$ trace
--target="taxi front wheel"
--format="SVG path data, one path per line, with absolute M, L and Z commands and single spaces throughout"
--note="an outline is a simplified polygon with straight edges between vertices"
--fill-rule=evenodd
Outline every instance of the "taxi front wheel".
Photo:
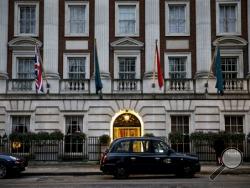
M 0 165 L 0 179 L 5 178 L 7 174 L 7 169 L 5 165 L 1 164 Z

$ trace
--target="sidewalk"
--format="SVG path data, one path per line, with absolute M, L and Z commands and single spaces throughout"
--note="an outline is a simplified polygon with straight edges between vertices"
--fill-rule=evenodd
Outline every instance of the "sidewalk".
M 40 162 L 38 163 L 33 163 L 29 164 L 29 165 L 23 173 L 25 175 L 101 175 L 102 173 L 99 168 L 99 164 L 96 163 L 98 162 L 88 162 L 66 163 L 56 163 Z M 225 168 L 222 173 L 223 174 L 231 174 L 235 175 L 246 174 L 250 174 L 250 164 L 248 163 L 244 163 L 246 164 L 243 164 L 239 167 L 235 169 L 231 169 Z M 210 174 L 218 168 L 218 166 L 211 164 L 201 164 L 201 172 L 198 174 Z

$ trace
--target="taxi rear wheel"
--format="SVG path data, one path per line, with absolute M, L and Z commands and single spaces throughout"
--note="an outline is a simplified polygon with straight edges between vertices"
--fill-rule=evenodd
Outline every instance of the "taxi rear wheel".
M 183 177 L 192 178 L 194 176 L 194 172 L 192 168 L 190 167 L 192 166 L 184 166 L 181 168 L 179 168 L 176 174 L 177 177 Z
M 128 177 L 129 175 L 127 171 L 124 167 L 117 167 L 115 171 L 114 176 L 116 179 L 124 179 Z

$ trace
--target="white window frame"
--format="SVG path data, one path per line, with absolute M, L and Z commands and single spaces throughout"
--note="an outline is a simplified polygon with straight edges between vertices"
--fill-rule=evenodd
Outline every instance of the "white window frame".
M 170 79 L 169 74 L 169 57 L 185 57 L 187 58 L 186 65 L 186 79 L 188 79 L 192 78 L 191 60 L 191 53 L 187 52 L 189 53 L 165 53 L 165 77 L 166 79 Z
M 131 1 L 125 2 L 117 1 L 119 2 L 115 2 L 115 36 L 139 36 L 139 2 Z M 123 6 L 121 5 L 134 5 L 136 10 L 135 9 L 136 15 L 135 32 L 134 34 L 128 33 L 130 34 L 120 33 L 119 30 L 119 6 Z
M 185 0 L 181 0 L 183 1 L 166 1 L 165 4 L 165 35 L 168 36 L 190 36 L 190 5 L 189 1 Z M 186 31 L 183 33 L 170 33 L 169 30 L 169 5 L 185 5 L 185 20 L 186 18 L 185 29 Z
M 237 78 L 243 78 L 244 74 L 243 69 L 244 69 L 243 56 L 243 50 L 235 49 L 222 49 L 220 50 L 221 56 L 222 57 L 234 57 L 238 58 L 237 71 Z
M 15 5 L 14 10 L 15 11 L 14 16 L 14 35 L 17 36 L 38 36 L 39 34 L 39 2 L 35 2 L 33 1 L 29 2 L 29 1 L 24 2 L 20 1 L 15 1 Z M 20 26 L 19 22 L 20 18 L 20 6 L 25 6 L 25 5 L 29 6 L 31 5 L 36 7 L 35 16 L 36 18 L 35 33 L 20 33 Z
M 65 4 L 65 36 L 73 37 L 84 36 L 89 36 L 89 2 L 76 2 L 66 1 Z M 85 28 L 85 32 L 83 33 L 70 33 L 70 10 L 69 6 L 72 6 L 70 5 L 74 5 L 84 6 L 86 7 L 85 12 L 86 23 Z
M 241 1 L 239 0 L 216 0 L 216 31 L 216 35 L 218 36 L 235 35 L 241 35 Z M 229 5 L 230 4 L 237 4 L 236 7 L 237 12 L 236 15 L 237 22 L 236 25 L 236 32 L 220 32 L 220 8 L 219 8 L 221 4 Z
M 136 59 L 135 65 L 136 67 L 136 72 L 135 79 L 140 79 L 141 75 L 141 55 L 139 50 L 135 50 L 133 51 L 129 50 L 123 51 L 125 50 L 117 50 L 115 51 L 114 52 L 114 77 L 115 79 L 119 79 L 119 57 L 135 57 Z
M 69 53 L 71 54 L 66 53 L 64 54 L 63 63 L 63 79 L 69 79 L 68 74 L 69 70 L 68 63 L 68 58 L 74 58 L 74 57 L 76 58 L 81 57 L 86 58 L 85 71 L 85 79 L 90 79 L 90 57 L 89 53 Z
M 14 124 L 13 118 L 19 117 L 19 118 L 23 117 L 22 118 L 28 117 L 29 119 L 28 118 L 29 122 L 27 128 L 27 133 L 31 131 L 31 124 L 32 126 L 31 121 L 31 115 L 29 115 L 31 114 L 27 115 L 21 114 L 23 115 L 13 115 L 9 116 L 11 117 L 11 131 L 9 132 L 13 133 L 16 131 L 13 131 L 14 127 L 14 126 L 13 122 Z
M 67 118 L 77 117 L 80 122 L 79 126 L 80 130 L 81 133 L 85 133 L 83 132 L 84 130 L 83 131 L 84 123 L 84 116 L 81 114 L 75 113 L 77 114 L 70 114 L 64 115 L 64 125 L 65 135 L 67 135 L 67 128 L 66 130 L 67 126 Z
M 194 118 L 195 118 L 193 113 L 191 113 L 188 111 L 179 111 L 171 112 L 171 111 L 167 114 L 166 119 L 166 135 L 167 135 L 172 132 L 171 127 L 171 116 L 189 116 L 189 134 L 195 131 L 195 125 L 194 121 L 195 122 Z
M 239 112 L 232 110 L 234 111 L 226 112 L 222 112 L 220 115 L 220 131 L 225 131 L 225 116 L 243 116 L 243 133 L 248 133 L 248 132 L 250 129 L 248 131 L 248 125 L 247 127 L 246 123 L 249 117 L 248 118 L 247 113 L 243 112 Z
M 35 52 L 31 51 L 13 51 L 12 60 L 13 61 L 12 66 L 12 77 L 13 79 L 17 79 L 17 68 L 18 58 L 35 58 Z

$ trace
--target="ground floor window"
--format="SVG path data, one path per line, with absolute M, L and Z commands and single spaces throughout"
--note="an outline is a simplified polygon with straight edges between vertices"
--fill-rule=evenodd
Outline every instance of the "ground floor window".
M 225 131 L 231 133 L 243 133 L 243 116 L 237 116 L 231 115 L 233 116 L 229 115 L 231 116 L 225 116 Z
M 29 132 L 30 128 L 30 116 L 12 116 L 12 133 L 15 134 L 25 134 Z M 12 140 L 11 146 L 13 154 L 14 153 L 28 153 L 30 149 L 30 143 L 27 143 L 23 141 L 17 140 Z
M 228 133 L 243 133 L 243 122 L 244 116 L 240 115 L 226 115 L 225 118 L 225 132 Z M 226 147 L 236 147 L 242 151 L 244 147 L 242 142 L 235 142 L 231 141 L 228 143 L 224 143 L 228 146 Z
M 183 137 L 182 142 L 180 143 L 176 143 L 171 145 L 174 150 L 181 152 L 189 152 L 190 150 L 189 130 L 189 116 L 177 116 L 173 115 L 175 116 L 171 116 L 171 132 L 174 133 L 181 133 Z
M 65 117 L 66 123 L 66 127 L 65 144 L 65 152 L 83 152 L 83 141 L 81 137 L 79 136 L 82 132 L 83 122 L 83 117 L 81 116 L 67 116 Z

